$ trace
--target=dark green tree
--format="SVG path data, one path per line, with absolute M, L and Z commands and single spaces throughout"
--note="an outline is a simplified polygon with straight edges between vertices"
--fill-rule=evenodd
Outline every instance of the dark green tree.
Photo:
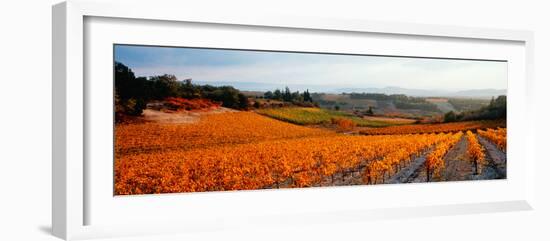
M 256 101 L 254 101 L 253 107 L 257 109 L 261 107 L 261 106 L 260 102 Z
M 189 78 L 182 81 L 179 85 L 178 95 L 180 96 L 180 97 L 193 99 L 194 98 L 199 98 L 201 97 L 201 93 L 200 88 L 192 84 L 192 79 Z
M 368 110 L 366 112 L 367 115 L 374 115 L 373 108 L 373 106 L 369 106 Z
M 165 74 L 160 76 L 153 76 L 149 78 L 149 81 L 153 82 L 152 87 L 152 98 L 154 99 L 161 100 L 167 97 L 176 97 L 181 96 L 180 87 L 181 89 L 181 83 L 178 82 L 176 76 L 172 75 Z
M 450 111 L 446 113 L 445 112 L 444 118 L 444 122 L 452 122 L 457 121 L 457 117 L 455 113 L 453 112 L 455 111 Z
M 264 93 L 264 98 L 267 99 L 274 99 L 274 95 L 272 91 L 268 91 Z
M 273 93 L 275 101 L 276 100 L 283 100 L 283 95 L 281 91 L 282 90 L 276 89 Z
M 238 108 L 241 109 L 247 109 L 249 105 L 248 100 L 248 96 L 247 98 L 244 94 L 240 93 L 238 95 Z
M 222 86 L 220 87 L 215 87 L 210 91 L 203 91 L 202 95 L 206 98 L 216 101 L 222 102 L 222 106 L 235 109 L 246 109 L 248 106 L 248 98 L 238 90 L 230 86 Z
M 288 102 L 292 101 L 292 94 L 288 86 L 286 87 L 285 88 L 283 95 L 283 100 Z
M 311 94 L 310 94 L 308 89 L 307 88 L 305 92 L 304 90 L 303 97 L 303 101 L 306 102 L 313 102 L 313 100 L 311 96 Z
M 136 78 L 132 70 L 123 64 L 115 61 L 114 71 L 115 83 L 115 110 L 117 117 L 122 114 L 135 115 L 141 115 L 143 109 L 145 109 L 148 98 L 147 93 L 147 79 L 142 77 Z
M 116 94 L 121 101 L 125 101 L 131 98 L 134 94 L 133 92 L 137 89 L 134 72 L 129 68 L 123 64 L 115 61 L 114 71 L 115 83 L 115 89 L 117 92 Z

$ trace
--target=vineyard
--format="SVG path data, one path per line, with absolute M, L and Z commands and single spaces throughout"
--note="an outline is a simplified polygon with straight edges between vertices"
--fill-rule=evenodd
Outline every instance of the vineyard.
M 477 174 L 480 172 L 486 161 L 485 156 L 484 150 L 480 143 L 478 141 L 475 135 L 470 131 L 467 132 L 468 149 L 467 153 L 475 168 L 474 172 Z
M 152 123 L 121 125 L 116 126 L 116 139 L 115 148 L 116 154 L 120 155 L 158 151 L 199 149 L 213 146 L 220 147 L 227 145 L 232 145 L 282 139 L 293 139 L 297 138 L 335 135 L 335 133 L 320 129 L 298 126 L 279 121 L 249 112 L 236 112 L 234 113 L 228 113 L 204 116 L 200 122 L 187 125 L 173 125 L 158 123 Z
M 381 128 L 373 128 L 361 131 L 360 133 L 366 135 L 384 135 L 407 134 L 413 134 L 428 133 L 453 132 L 491 128 L 505 127 L 506 123 L 502 120 L 497 120 L 495 121 L 474 121 L 456 122 L 437 124 L 422 124 L 408 125 L 392 126 Z
M 395 58 L 384 56 L 360 56 L 340 54 L 286 52 L 263 50 L 249 50 L 158 46 L 137 46 L 120 44 L 114 46 L 113 76 L 114 80 L 113 107 L 114 127 L 113 194 L 118 195 L 230 191 L 388 184 L 448 182 L 507 179 L 507 145 L 506 122 L 507 116 L 506 75 L 497 74 L 507 70 L 505 64 L 478 60 L 464 66 L 464 60 L 436 59 L 437 66 L 445 66 L 432 71 L 431 58 Z M 454 76 L 470 76 L 480 74 L 468 79 L 480 81 L 454 81 Z M 399 68 L 411 70 L 404 74 Z M 484 80 L 488 75 L 492 81 Z
M 333 111 L 325 109 L 315 108 L 292 107 L 290 108 L 275 108 L 258 110 L 258 113 L 269 117 L 288 122 L 300 125 L 312 125 L 329 123 L 335 119 L 345 119 L 354 123 L 354 125 L 368 127 L 382 127 L 395 125 L 400 123 L 383 120 L 369 119 L 365 119 L 350 115 L 344 112 Z
M 448 134 L 446 138 L 442 141 L 436 145 L 433 151 L 427 155 L 425 164 L 426 170 L 427 181 L 431 180 L 432 176 L 440 177 L 442 171 L 445 167 L 444 157 L 452 146 L 453 146 L 462 138 L 463 134 L 462 132 L 459 132 L 455 134 Z
M 495 143 L 498 147 L 498 148 L 504 152 L 506 152 L 506 141 L 507 137 L 506 132 L 506 128 L 498 128 L 496 129 L 489 129 L 485 131 L 483 130 L 478 130 L 479 135 L 490 140 L 491 142 Z
M 476 138 L 475 134 L 461 132 L 474 127 L 491 126 L 490 122 L 480 122 L 449 125 L 445 124 L 436 131 L 427 132 L 428 125 L 420 125 L 418 134 L 411 134 L 407 126 L 396 126 L 390 135 L 346 135 L 323 129 L 291 124 L 251 112 L 234 112 L 202 116 L 199 122 L 187 124 L 165 124 L 152 122 L 116 125 L 115 133 L 115 195 L 159 193 L 194 192 L 323 186 L 390 183 L 397 176 L 403 176 L 405 180 L 414 180 L 415 176 L 424 173 L 425 179 L 415 178 L 420 182 L 439 180 L 448 160 L 447 155 L 450 149 L 467 136 L 469 144 L 471 137 Z M 495 139 L 491 136 L 497 135 L 505 129 L 477 131 L 492 143 Z

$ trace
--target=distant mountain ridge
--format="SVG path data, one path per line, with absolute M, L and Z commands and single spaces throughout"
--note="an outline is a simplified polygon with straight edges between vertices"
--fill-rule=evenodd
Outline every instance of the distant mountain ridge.
M 354 88 L 356 87 L 343 88 L 336 86 L 313 85 L 297 84 L 278 84 L 270 83 L 248 82 L 213 82 L 195 81 L 199 84 L 207 84 L 217 86 L 229 85 L 244 91 L 272 91 L 276 89 L 282 89 L 288 86 L 293 91 L 304 91 L 307 89 L 311 92 L 319 92 L 336 94 L 337 93 L 366 93 L 395 94 L 403 94 L 408 96 L 425 97 L 453 97 L 476 98 L 489 98 L 501 95 L 506 95 L 506 89 L 476 89 L 455 91 L 447 90 L 410 89 L 406 88 L 391 86 L 380 88 Z
M 383 88 L 341 88 L 336 90 L 339 92 L 344 92 L 349 93 L 353 92 L 360 93 L 368 93 L 395 94 L 403 94 L 408 96 L 425 97 L 467 97 L 486 98 L 490 98 L 494 96 L 505 95 L 507 91 L 504 89 L 476 89 L 455 91 L 437 90 L 414 89 L 410 89 L 398 87 L 387 87 Z

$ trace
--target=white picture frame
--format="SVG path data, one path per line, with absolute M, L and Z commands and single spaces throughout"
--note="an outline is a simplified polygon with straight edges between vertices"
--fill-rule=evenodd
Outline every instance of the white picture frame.
M 322 19 L 285 16 L 254 16 L 210 15 L 204 11 L 189 11 L 183 14 L 178 10 L 185 8 L 185 3 L 176 1 L 132 2 L 132 9 L 127 8 L 124 1 L 99 2 L 95 1 L 73 0 L 53 6 L 53 112 L 52 223 L 54 235 L 67 240 L 128 235 L 203 231 L 247 225 L 290 225 L 302 222 L 318 223 L 322 220 L 357 221 L 398 217 L 413 217 L 522 210 L 533 209 L 535 172 L 534 137 L 529 117 L 533 115 L 530 108 L 531 103 L 533 64 L 533 34 L 528 31 L 488 29 L 464 27 L 364 21 L 344 19 Z M 406 188 L 383 185 L 372 188 L 360 194 L 365 189 L 347 188 L 245 192 L 152 196 L 118 199 L 117 202 L 129 207 L 118 212 L 116 206 L 96 205 L 91 209 L 89 202 L 99 203 L 91 185 L 87 174 L 94 166 L 84 159 L 91 154 L 85 136 L 90 134 L 89 125 L 93 111 L 87 100 L 88 89 L 103 87 L 86 85 L 86 68 L 96 68 L 94 64 L 87 63 L 86 34 L 105 33 L 100 30 L 85 29 L 88 19 L 111 19 L 124 22 L 137 21 L 155 23 L 148 27 L 152 29 L 165 24 L 208 24 L 226 29 L 251 27 L 257 30 L 275 29 L 279 32 L 298 30 L 305 33 L 312 30 L 321 35 L 350 33 L 387 35 L 397 39 L 416 37 L 454 42 L 458 46 L 461 42 L 476 41 L 488 46 L 498 43 L 514 46 L 514 72 L 519 78 L 509 80 L 509 94 L 514 95 L 508 121 L 512 123 L 509 135 L 511 150 L 509 160 L 521 160 L 520 165 L 509 165 L 520 174 L 511 177 L 505 182 L 485 182 L 474 184 L 439 184 Z M 361 209 L 353 205 L 346 209 L 325 209 L 321 206 L 315 205 L 304 211 L 285 212 L 284 207 L 269 209 L 258 217 L 244 211 L 247 206 L 232 205 L 233 212 L 241 212 L 242 216 L 233 213 L 205 216 L 212 218 L 189 221 L 178 219 L 175 207 L 186 205 L 194 208 L 197 216 L 201 209 L 218 201 L 230 204 L 250 200 L 267 202 L 275 198 L 322 199 L 330 195 L 353 196 L 356 191 L 360 195 L 398 191 L 424 193 L 429 196 L 444 189 L 446 185 L 463 191 L 469 189 L 479 191 L 493 189 L 512 190 L 492 198 L 473 197 L 453 202 L 451 198 L 437 202 L 412 201 L 406 204 L 398 202 Z M 110 214 L 115 221 L 117 215 L 143 209 L 144 205 L 157 202 L 154 207 L 142 215 L 155 223 L 145 223 L 138 217 L 111 223 L 102 223 Z M 126 40 L 154 44 L 155 39 L 140 38 L 138 34 Z M 98 222 L 90 222 L 90 216 L 104 217 Z M 113 35 L 103 41 L 115 41 Z M 162 219 L 152 213 L 162 213 Z M 487 56 L 501 56 L 487 52 Z M 467 58 L 469 53 L 464 53 L 463 57 Z M 252 210 L 259 207 L 249 206 Z M 173 225 L 176 220 L 180 225 Z

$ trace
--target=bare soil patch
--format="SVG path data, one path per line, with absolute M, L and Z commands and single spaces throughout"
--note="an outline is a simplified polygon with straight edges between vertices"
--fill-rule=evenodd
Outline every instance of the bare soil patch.
M 411 119 L 395 117 L 374 116 L 373 116 L 364 116 L 363 119 L 375 121 L 379 121 L 391 123 L 396 124 L 411 124 L 416 122 L 416 120 L 415 119 Z
M 213 114 L 218 114 L 230 112 L 238 112 L 235 110 L 223 107 L 219 108 L 211 109 L 207 110 L 193 111 L 179 111 L 175 112 L 154 110 L 152 109 L 145 109 L 140 119 L 149 122 L 153 122 L 169 124 L 188 124 L 197 122 L 201 116 Z
M 431 152 L 432 149 L 429 150 L 414 158 L 413 159 L 410 164 L 399 171 L 386 182 L 391 184 L 400 183 L 415 183 L 426 182 L 427 178 L 426 177 L 426 172 L 424 166 L 425 160 L 426 162 L 426 157 L 427 153 Z
M 505 179 L 507 175 L 506 169 L 507 165 L 506 153 L 498 149 L 496 145 L 484 138 L 478 135 L 477 137 L 481 145 L 485 148 L 487 161 L 486 160 L 487 165 L 483 168 L 482 172 L 477 179 Z
M 441 181 L 457 181 L 470 180 L 472 179 L 473 169 L 472 163 L 469 159 L 467 153 L 468 143 L 464 135 L 459 142 L 452 148 L 449 151 L 445 156 L 445 169 L 441 177 Z

